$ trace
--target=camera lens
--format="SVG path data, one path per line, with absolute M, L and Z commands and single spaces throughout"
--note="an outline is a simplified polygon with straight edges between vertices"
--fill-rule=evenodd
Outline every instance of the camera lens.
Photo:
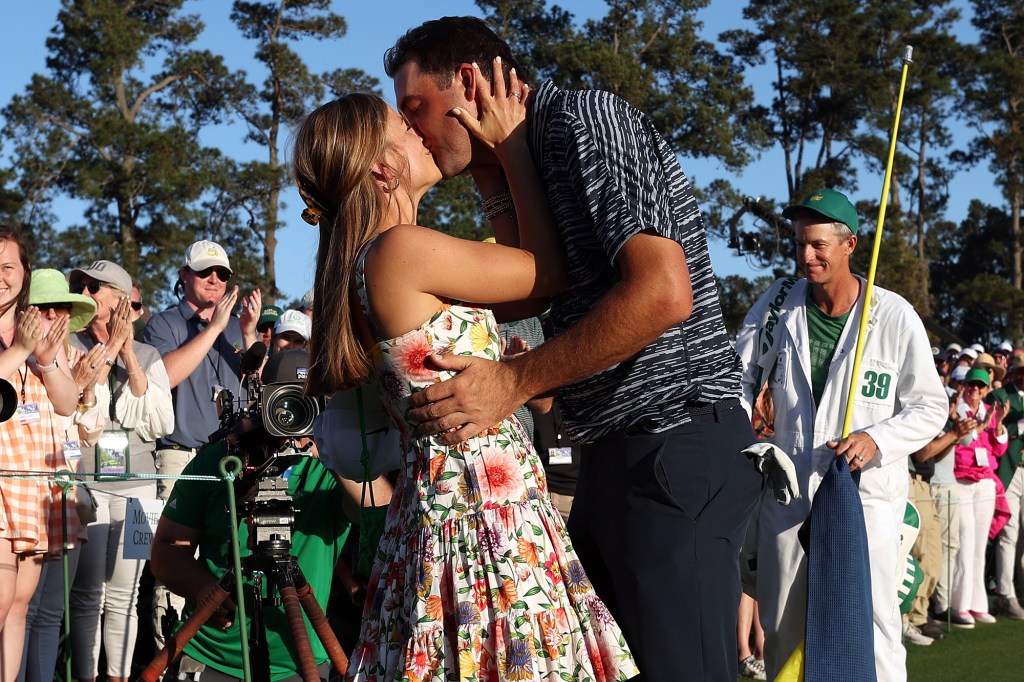
M 270 435 L 289 437 L 298 437 L 311 435 L 313 422 L 320 412 L 319 402 L 302 394 L 302 384 L 273 384 L 266 387 L 264 395 L 263 418 L 264 427 Z
M 275 405 L 274 414 L 275 420 L 284 427 L 291 428 L 298 424 L 302 423 L 308 419 L 307 405 L 303 404 L 301 400 L 290 398 L 285 398 Z

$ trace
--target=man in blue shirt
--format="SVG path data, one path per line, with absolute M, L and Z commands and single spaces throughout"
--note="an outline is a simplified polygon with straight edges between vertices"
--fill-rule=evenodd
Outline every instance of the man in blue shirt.
M 435 359 L 436 367 L 460 372 L 458 376 L 414 394 L 412 415 L 424 431 L 452 443 L 488 428 L 534 396 L 557 389 L 569 436 L 583 445 L 581 471 L 568 529 L 592 583 L 622 627 L 645 681 L 736 680 L 736 621 L 740 596 L 738 550 L 762 479 L 740 451 L 755 439 L 740 401 L 740 368 L 724 327 L 699 207 L 675 156 L 648 117 L 609 92 L 563 91 L 545 82 L 527 97 L 530 148 L 544 182 L 566 251 L 570 288 L 550 300 L 555 335 L 540 347 L 505 363 L 450 356 Z M 492 151 L 473 143 L 469 132 L 449 113 L 456 107 L 477 115 L 477 88 L 491 88 L 493 58 L 500 57 L 504 71 L 517 65 L 510 49 L 479 18 L 448 16 L 408 31 L 385 56 L 385 69 L 394 79 L 398 106 L 421 136 L 446 178 L 469 171 L 482 196 L 484 212 L 500 243 L 516 245 L 518 230 L 501 167 Z
M 183 292 L 183 298 L 177 305 L 153 316 L 145 329 L 143 340 L 160 352 L 169 377 L 175 414 L 175 431 L 159 440 L 154 455 L 156 470 L 159 475 L 177 476 L 219 425 L 219 413 L 215 401 L 223 388 L 237 395 L 240 378 L 240 353 L 256 342 L 256 324 L 261 308 L 261 295 L 258 289 L 244 299 L 241 319 L 231 315 L 240 294 L 236 285 L 228 292 L 227 285 L 232 273 L 226 251 L 216 242 L 201 240 L 192 244 L 186 251 L 175 290 Z M 154 594 L 154 628 L 159 646 L 163 645 L 161 622 L 170 603 L 180 613 L 183 602 L 158 585 Z M 167 501 L 174 486 L 174 480 L 158 479 L 157 497 Z

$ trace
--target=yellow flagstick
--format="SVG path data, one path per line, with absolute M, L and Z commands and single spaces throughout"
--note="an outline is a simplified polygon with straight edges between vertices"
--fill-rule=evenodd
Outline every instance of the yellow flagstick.
M 903 99 L 909 65 L 912 61 L 913 48 L 907 45 L 902 58 L 902 66 L 901 79 L 882 192 L 880 206 L 866 286 L 864 307 L 861 315 L 854 357 L 854 362 L 841 438 L 845 439 L 849 436 L 853 410 L 867 328 L 883 228 L 891 182 L 892 170 L 902 109 Z M 804 642 L 801 642 L 776 677 L 776 682 L 804 682 L 804 659 L 805 649 Z
M 866 284 L 865 301 L 861 316 L 854 358 L 854 362 L 842 433 L 843 440 L 849 436 L 854 403 L 858 382 L 860 366 L 864 347 L 879 253 L 891 182 L 892 170 L 902 109 L 903 99 L 909 65 L 912 61 L 913 48 L 907 45 L 902 60 L 902 70 L 895 117 L 884 178 L 877 225 L 873 243 L 872 255 Z

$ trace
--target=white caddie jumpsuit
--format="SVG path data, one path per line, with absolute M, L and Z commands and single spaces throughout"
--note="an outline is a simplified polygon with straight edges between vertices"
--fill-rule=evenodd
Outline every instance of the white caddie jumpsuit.
M 850 431 L 870 434 L 879 450 L 863 471 L 859 489 L 863 506 L 870 556 L 874 625 L 874 651 L 878 682 L 906 681 L 906 653 L 902 643 L 902 625 L 897 596 L 898 580 L 903 571 L 905 557 L 899 556 L 901 526 L 908 494 L 909 478 L 906 457 L 933 439 L 946 424 L 948 400 L 936 372 L 924 326 L 912 306 L 897 294 L 875 286 Z M 772 330 L 781 344 L 774 370 L 765 378 L 775 406 L 775 443 L 791 456 L 797 470 L 801 497 L 784 508 L 768 490 L 759 503 L 756 589 L 761 621 L 765 631 L 767 679 L 772 680 L 804 638 L 806 622 L 807 561 L 796 534 L 810 512 L 811 501 L 834 454 L 825 444 L 841 436 L 866 285 L 860 277 L 861 290 L 835 351 L 820 404 L 816 408 L 812 394 L 806 307 L 807 280 L 798 280 L 793 291 L 793 306 L 780 312 Z M 743 403 L 749 414 L 759 354 L 758 333 L 770 304 L 767 293 L 751 308 L 737 337 L 737 351 L 743 363 Z M 836 608 L 843 608 L 843 594 L 834 594 Z

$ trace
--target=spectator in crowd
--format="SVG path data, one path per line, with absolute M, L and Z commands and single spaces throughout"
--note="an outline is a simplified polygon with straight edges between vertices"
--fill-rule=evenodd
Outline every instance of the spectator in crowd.
M 132 313 L 131 318 L 133 322 L 133 336 L 140 339 L 144 333 L 145 327 L 152 315 L 149 309 L 143 304 L 143 291 L 141 285 L 134 283 L 130 297 Z
M 948 356 L 937 347 L 932 347 L 932 351 L 936 370 L 944 383 L 946 382 L 951 366 Z
M 1007 448 L 1008 438 L 1002 422 L 1006 412 L 1005 403 L 997 402 L 989 409 L 983 401 L 991 382 L 989 373 L 985 369 L 973 368 L 967 374 L 957 412 L 961 417 L 975 420 L 979 427 L 966 437 L 966 444 L 957 444 L 955 451 L 954 473 L 957 483 L 960 525 L 959 529 L 960 541 L 953 578 L 950 622 L 956 627 L 971 628 L 977 623 L 994 623 L 996 618 L 990 614 L 984 572 L 986 547 L 995 512 L 997 494 L 1003 494 L 1002 485 L 995 473 L 998 458 L 1004 454 Z
M 84 453 L 84 470 L 99 475 L 91 487 L 96 494 L 97 519 L 88 526 L 89 541 L 83 548 L 71 591 L 72 655 L 74 677 L 81 682 L 93 682 L 97 677 L 101 646 L 106 660 L 106 677 L 113 682 L 125 682 L 130 674 L 137 629 L 137 606 L 143 561 L 124 558 L 124 527 L 128 499 L 156 499 L 156 481 L 143 479 L 116 481 L 118 474 L 154 474 L 155 440 L 174 431 L 174 416 L 169 380 L 158 350 L 135 340 L 133 319 L 141 315 L 141 300 L 132 300 L 142 292 L 123 268 L 112 261 L 100 260 L 69 272 L 70 287 L 95 300 L 98 313 L 86 329 L 72 337 L 72 345 L 84 353 L 104 345 L 112 363 L 105 363 L 93 382 L 98 402 L 106 418 L 106 427 L 95 448 Z
M 737 629 L 739 668 L 740 676 L 746 678 L 757 680 L 766 680 L 766 671 L 764 661 L 764 650 L 765 636 L 759 620 L 757 601 L 751 596 L 746 593 L 742 594 L 738 615 L 738 625 Z
M 226 251 L 216 242 L 202 240 L 194 243 L 186 249 L 175 290 L 184 293 L 179 303 L 152 317 L 145 330 L 143 342 L 156 348 L 161 355 L 169 380 L 174 408 L 174 431 L 157 440 L 154 460 L 159 476 L 177 476 L 219 425 L 219 413 L 215 405 L 224 388 L 235 393 L 241 377 L 239 353 L 256 342 L 256 327 L 262 304 L 259 288 L 243 300 L 241 318 L 231 315 L 239 296 L 238 286 L 226 289 L 232 273 Z M 167 618 L 169 604 L 180 614 L 182 602 L 157 585 L 154 591 L 154 630 L 158 646 L 163 646 L 162 624 Z M 166 501 L 174 485 L 174 479 L 160 477 L 157 481 L 157 497 Z
M 1005 366 L 998 364 L 994 357 L 989 353 L 979 353 L 978 357 L 971 366 L 974 368 L 984 369 L 989 375 L 991 383 L 990 391 L 993 391 L 1001 387 L 1003 379 L 1007 371 Z
M 904 641 L 917 645 L 927 645 L 946 636 L 945 630 L 929 617 L 931 600 L 942 577 L 945 561 L 943 538 L 948 535 L 948 526 L 944 526 L 945 519 L 939 517 L 939 501 L 934 498 L 933 490 L 944 483 L 951 485 L 956 482 L 952 475 L 953 457 L 949 457 L 957 438 L 956 423 L 948 419 L 945 428 L 930 442 L 910 456 L 911 472 L 909 499 L 918 511 L 919 531 L 911 552 L 918 563 L 924 576 L 904 622 Z M 953 397 L 949 409 L 954 418 L 957 392 L 946 389 Z M 947 500 L 941 500 L 942 513 L 947 512 Z M 948 595 L 948 570 L 946 587 Z M 934 483 L 937 477 L 941 483 Z
M 301 298 L 299 310 L 305 314 L 311 319 L 313 319 L 314 311 L 314 291 L 311 287 Z
M 767 382 L 773 400 L 775 443 L 793 458 L 801 496 L 782 507 L 771 494 L 763 497 L 759 508 L 756 593 L 766 638 L 765 659 L 769 679 L 776 677 L 804 639 L 806 628 L 808 563 L 797 533 L 809 514 L 815 493 L 835 456 L 845 458 L 851 472 L 857 472 L 869 553 L 875 668 L 879 682 L 906 681 L 906 662 L 897 600 L 900 534 L 907 501 L 908 479 L 906 457 L 932 439 L 946 419 L 946 396 L 936 375 L 925 329 L 913 307 L 898 295 L 877 287 L 873 290 L 870 322 L 874 331 L 867 334 L 859 376 L 854 377 L 854 352 L 866 289 L 865 281 L 851 272 L 850 259 L 857 245 L 858 212 L 844 194 L 823 188 L 783 212 L 795 226 L 798 262 L 807 277 L 794 283 L 775 324 L 777 358 Z M 766 349 L 757 338 L 773 294 L 771 290 L 761 297 L 744 320 L 736 345 L 744 367 L 743 381 L 745 405 L 754 403 L 759 359 Z M 847 438 L 840 440 L 849 388 L 854 380 L 862 387 L 855 399 Z
M 18 393 L 18 411 L 12 418 L 0 424 L 0 469 L 10 471 L 57 471 L 65 458 L 63 443 L 66 439 L 66 418 L 74 415 L 79 396 L 64 347 L 70 316 L 59 315 L 51 322 L 45 320 L 38 308 L 29 306 L 31 265 L 25 244 L 18 233 L 6 227 L 0 227 L 0 376 L 10 382 Z M 27 609 L 40 579 L 43 557 L 60 539 L 60 531 L 50 526 L 60 515 L 51 514 L 51 489 L 43 478 L 0 478 L 0 571 L 5 577 L 0 583 L 0 679 L 13 680 L 18 674 L 23 657 Z
M 1009 435 L 1008 451 L 999 461 L 997 473 L 1005 489 L 1005 496 L 1009 510 L 1009 520 L 996 537 L 995 569 L 998 597 L 996 604 L 997 612 L 1016 620 L 1024 620 L 1024 609 L 1020 605 L 1016 587 L 1021 571 L 1021 552 L 1020 531 L 1024 509 L 1024 425 L 1024 358 L 1017 357 L 1012 363 L 1007 384 L 991 393 L 986 402 L 1006 404 L 1007 408 L 1003 423 Z
M 279 352 L 290 349 L 306 350 L 310 335 L 312 322 L 310 318 L 298 310 L 291 309 L 284 312 L 278 319 L 274 326 L 273 337 L 270 347 L 272 352 Z
M 939 553 L 939 562 L 935 564 L 933 551 L 923 562 L 920 557 L 928 553 L 930 545 L 917 548 L 916 556 L 924 572 L 926 566 L 931 567 L 924 580 L 928 581 L 934 570 L 934 588 L 929 591 L 924 581 L 917 596 L 931 599 L 929 613 L 945 614 L 949 608 L 952 588 L 952 566 L 955 561 L 960 543 L 958 494 L 954 472 L 954 445 L 977 428 L 977 422 L 970 418 L 960 416 L 957 412 L 961 392 L 947 387 L 949 399 L 949 412 L 945 427 L 933 440 L 911 456 L 916 468 L 927 469 L 930 463 L 932 472 L 929 484 L 929 493 L 932 500 L 938 525 Z M 945 632 L 934 628 L 934 619 L 923 623 L 920 618 L 920 607 L 915 599 L 913 612 L 916 616 L 911 622 L 922 636 L 937 640 Z M 923 497 L 923 493 L 919 491 L 916 497 Z
M 1008 341 L 1003 341 L 991 352 L 997 364 L 1005 370 L 1009 368 L 1010 359 L 1013 355 L 1013 345 Z
M 78 564 L 81 548 L 87 539 L 86 525 L 90 519 L 82 517 L 92 512 L 88 490 L 78 483 L 65 497 L 59 489 L 51 489 L 50 513 L 51 543 L 26 618 L 26 637 L 23 662 L 18 682 L 48 682 L 53 679 L 57 661 L 61 622 L 64 616 L 64 575 L 59 562 L 63 554 L 67 554 L 69 575 L 73 579 Z M 59 318 L 67 318 L 68 329 L 82 328 L 96 313 L 96 304 L 86 297 L 71 293 L 64 275 L 59 271 L 51 269 L 32 270 L 29 304 L 39 309 L 45 324 L 56 324 Z M 54 469 L 63 469 L 77 474 L 81 468 L 81 452 L 93 444 L 104 426 L 103 414 L 97 405 L 94 392 L 79 387 L 82 391 L 79 407 L 71 417 L 65 417 L 61 440 L 63 458 L 56 458 L 51 465 Z M 103 361 L 106 355 L 103 351 L 86 355 L 71 347 L 66 340 L 61 344 L 76 379 L 83 375 L 93 377 L 106 366 Z M 64 544 L 62 516 L 67 513 L 68 538 Z
M 597 592 L 607 600 L 647 680 L 736 679 L 735 630 L 740 593 L 736 555 L 761 480 L 741 450 L 755 439 L 739 403 L 739 371 L 725 331 L 699 207 L 676 156 L 647 116 L 612 94 L 592 90 L 567 92 L 545 82 L 528 98 L 530 147 L 552 205 L 569 268 L 570 289 L 552 299 L 551 314 L 555 334 L 540 347 L 507 363 L 463 356 L 439 355 L 436 365 L 460 374 L 412 395 L 412 416 L 428 434 L 459 428 L 440 437 L 450 444 L 496 424 L 533 397 L 556 389 L 569 435 L 587 443 L 568 531 Z M 506 182 L 491 150 L 474 142 L 449 114 L 453 107 L 478 115 L 474 95 L 517 65 L 510 48 L 478 18 L 446 17 L 409 30 L 386 55 L 386 71 L 394 78 L 397 102 L 410 122 L 426 141 L 443 175 L 449 178 L 469 170 L 484 199 L 498 242 L 515 245 L 516 222 Z M 651 499 L 642 512 L 629 502 L 647 486 L 666 486 L 682 497 Z M 649 463 L 635 468 L 668 480 L 643 480 L 627 474 L 626 461 Z M 688 486 L 693 466 L 708 473 L 706 486 Z M 499 77 L 489 63 L 494 54 L 501 56 Z M 704 581 L 723 587 L 698 594 Z M 699 444 L 710 440 L 719 445 L 712 451 Z M 449 87 L 468 78 L 473 87 Z M 666 593 L 664 584 L 676 584 L 680 588 Z M 690 517 L 680 511 L 684 509 L 701 509 Z
M 283 311 L 280 307 L 273 305 L 262 305 L 261 312 L 257 325 L 258 340 L 270 348 L 274 334 L 275 326 Z
M 165 507 L 154 538 L 152 564 L 154 576 L 187 601 L 186 616 L 216 588 L 219 579 L 231 566 L 230 531 L 223 514 L 229 500 L 222 481 L 180 480 Z M 348 537 L 350 525 L 341 511 L 346 502 L 342 486 L 316 457 L 302 457 L 289 468 L 286 483 L 289 496 L 296 500 L 291 552 L 313 590 L 321 609 L 325 609 L 331 586 L 332 573 Z M 185 648 L 180 672 L 198 672 L 202 682 L 223 682 L 238 680 L 244 675 L 233 591 Z M 256 430 L 204 446 L 184 470 L 187 474 L 220 477 L 219 463 L 228 453 L 228 440 L 232 441 L 253 466 L 266 460 L 285 440 L 269 437 L 259 426 Z M 270 657 L 271 679 L 297 679 L 300 671 L 297 652 L 283 608 L 266 599 L 261 607 Z M 273 355 L 263 372 L 265 382 L 301 381 L 309 362 L 304 351 L 290 350 Z M 328 677 L 327 654 L 307 621 L 306 628 L 322 680 Z M 236 518 L 242 557 L 252 555 L 248 523 Z M 250 631 L 253 626 L 252 573 L 245 573 L 246 610 Z M 297 444 L 303 448 L 310 440 L 302 437 Z

